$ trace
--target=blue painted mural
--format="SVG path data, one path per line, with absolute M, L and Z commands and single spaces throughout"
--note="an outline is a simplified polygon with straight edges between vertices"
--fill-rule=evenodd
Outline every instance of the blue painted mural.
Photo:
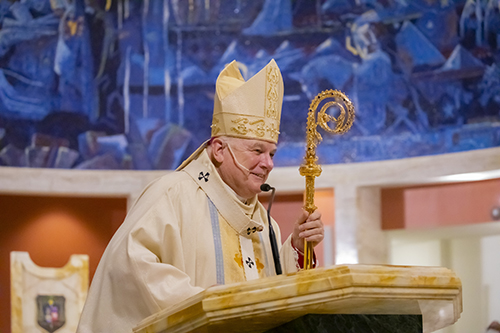
M 247 79 L 274 57 L 283 72 L 285 91 L 279 148 L 275 163 L 279 166 L 300 165 L 305 152 L 305 127 L 309 101 L 323 89 L 339 89 L 351 97 L 356 109 L 356 120 L 350 132 L 342 136 L 323 135 L 324 141 L 318 148 L 319 163 L 351 163 L 437 154 L 500 146 L 500 0 L 381 0 L 24 0 L 10 1 L 2 0 L 0 7 L 0 166 L 90 169 L 173 169 L 201 143 L 209 137 L 215 80 L 224 65 L 234 59 L 239 61 Z

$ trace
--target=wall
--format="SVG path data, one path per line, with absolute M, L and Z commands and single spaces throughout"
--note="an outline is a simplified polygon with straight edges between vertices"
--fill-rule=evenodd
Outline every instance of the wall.
M 67 262 L 71 254 L 89 254 L 89 272 L 92 277 L 105 247 L 111 238 L 116 229 L 121 223 L 126 213 L 126 198 L 68 197 L 29 196 L 17 195 L 0 195 L 0 254 L 0 332 L 10 332 L 10 270 L 9 255 L 11 251 L 27 251 L 37 265 L 45 267 L 63 267 Z
M 387 230 L 404 228 L 409 229 L 415 229 L 430 228 L 442 226 L 464 225 L 474 223 L 480 223 L 491 221 L 491 212 L 493 207 L 500 207 L 500 179 L 448 184 L 391 188 L 382 189 L 382 229 Z

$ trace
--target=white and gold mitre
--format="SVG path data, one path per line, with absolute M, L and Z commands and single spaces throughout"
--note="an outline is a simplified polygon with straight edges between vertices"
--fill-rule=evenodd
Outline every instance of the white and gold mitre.
M 214 99 L 214 108 L 211 137 L 226 135 L 234 137 L 258 139 L 277 143 L 278 139 L 284 88 L 281 73 L 275 61 L 271 60 L 265 67 L 246 82 L 240 72 L 236 61 L 231 62 L 219 75 L 216 82 L 216 93 Z

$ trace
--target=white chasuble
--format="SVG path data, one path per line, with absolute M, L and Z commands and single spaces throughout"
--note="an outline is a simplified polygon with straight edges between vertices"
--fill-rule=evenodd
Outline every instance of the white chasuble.
M 82 333 L 109 332 L 130 332 L 141 320 L 166 308 L 177 304 L 211 286 L 246 281 L 254 278 L 275 275 L 266 211 L 255 197 L 246 205 L 226 188 L 205 151 L 201 151 L 182 171 L 172 172 L 159 178 L 148 185 L 129 211 L 126 218 L 109 243 L 101 259 L 92 281 L 77 332 Z M 291 245 L 291 237 L 287 238 L 280 250 L 281 262 L 284 274 L 297 271 L 297 255 Z M 279 228 L 276 222 L 272 221 L 279 245 L 281 244 Z

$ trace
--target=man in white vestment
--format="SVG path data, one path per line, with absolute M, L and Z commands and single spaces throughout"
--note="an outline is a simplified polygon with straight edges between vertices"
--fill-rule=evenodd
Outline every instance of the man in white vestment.
M 266 208 L 256 198 L 273 167 L 273 157 L 276 152 L 283 95 L 283 81 L 277 65 L 273 59 L 265 68 L 245 82 L 234 60 L 221 72 L 216 82 L 211 139 L 200 146 L 175 172 L 167 174 L 148 185 L 136 202 L 106 248 L 93 279 L 77 332 L 81 333 L 116 332 L 130 332 L 143 319 L 163 309 L 179 303 L 211 286 L 245 281 L 275 275 L 276 271 L 272 252 Z M 304 211 L 296 219 L 293 232 L 282 245 L 278 225 L 271 221 L 280 248 L 279 255 L 283 274 L 295 272 L 301 268 L 305 240 L 315 245 L 323 240 L 324 231 L 319 212 L 309 214 Z

